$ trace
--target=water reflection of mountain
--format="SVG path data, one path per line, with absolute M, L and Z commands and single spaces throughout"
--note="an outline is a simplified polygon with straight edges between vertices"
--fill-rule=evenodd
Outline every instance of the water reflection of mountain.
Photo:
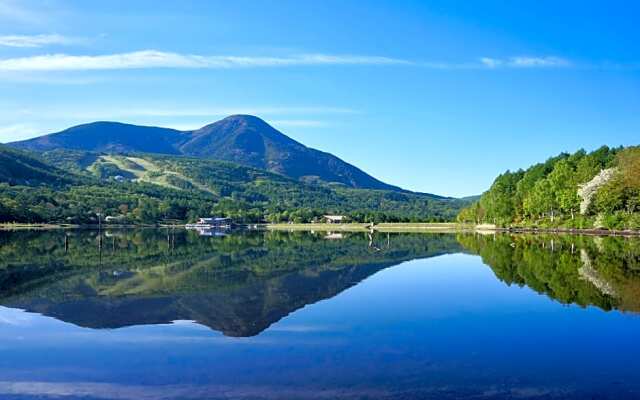
M 94 232 L 71 232 L 66 239 L 63 232 L 0 232 L 0 304 L 43 314 L 84 327 L 97 328 L 114 328 L 133 325 L 166 323 L 180 319 L 193 320 L 230 336 L 249 336 L 257 334 L 296 309 L 323 299 L 332 297 L 380 270 L 407 260 L 461 251 L 455 236 L 442 234 L 418 235 L 382 235 L 372 239 L 363 234 L 349 234 L 338 240 L 326 240 L 325 236 L 302 233 L 258 232 L 207 239 L 180 231 L 143 230 L 118 232 L 101 238 Z
M 459 241 L 466 249 L 480 255 L 484 263 L 490 266 L 498 278 L 509 285 L 527 286 L 564 304 L 593 305 L 605 310 L 617 309 L 624 311 L 640 312 L 640 242 L 639 238 L 578 236 L 572 235 L 508 235 L 459 235 Z

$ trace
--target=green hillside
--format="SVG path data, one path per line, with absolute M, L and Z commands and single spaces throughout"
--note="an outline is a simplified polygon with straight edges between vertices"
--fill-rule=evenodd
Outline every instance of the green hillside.
M 72 182 L 74 178 L 62 170 L 53 167 L 37 157 L 33 154 L 13 149 L 0 144 L 0 182 L 5 182 L 12 185 L 35 185 L 46 184 L 54 186 Z
M 480 223 L 492 223 L 502 226 L 520 226 L 631 229 L 640 229 L 640 147 L 616 148 L 603 147 L 591 153 L 581 150 L 573 154 L 564 153 L 524 170 L 508 171 L 497 177 L 490 189 L 481 196 L 480 200 L 462 211 L 458 217 L 458 221 Z
M 390 190 L 404 192 L 399 188 L 380 181 L 356 167 L 331 154 L 310 148 L 292 139 L 274 128 L 260 118 L 249 115 L 233 115 L 193 131 L 178 131 L 173 129 L 132 125 L 115 122 L 97 122 L 74 126 L 63 131 L 9 144 L 15 147 L 27 150 L 41 152 L 59 149 L 109 153 L 114 154 L 137 153 L 148 153 L 172 155 L 181 155 L 206 159 L 224 160 L 255 168 L 271 171 L 300 181 L 333 183 L 355 188 Z
M 286 221 L 307 222 L 327 213 L 347 214 L 355 221 L 450 221 L 467 202 L 428 195 L 384 190 L 353 189 L 340 185 L 309 184 L 274 173 L 223 161 L 154 154 L 107 154 L 56 149 L 42 154 L 41 170 L 52 171 L 49 179 L 42 179 L 38 185 L 11 177 L 0 180 L 0 221 L 89 223 L 96 222 L 96 213 L 120 217 L 124 223 L 155 223 L 163 220 L 192 221 L 202 215 L 223 215 L 231 217 L 240 222 L 282 222 Z M 7 152 L 9 158 L 15 153 L 15 164 L 27 152 Z M 67 180 L 57 179 L 56 171 L 66 171 Z

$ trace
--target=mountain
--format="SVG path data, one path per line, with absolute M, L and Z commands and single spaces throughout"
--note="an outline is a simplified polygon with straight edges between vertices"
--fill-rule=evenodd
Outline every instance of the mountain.
M 378 180 L 352 165 L 331 154 L 310 148 L 288 137 L 258 117 L 247 115 L 234 115 L 194 131 L 180 131 L 172 129 L 141 126 L 112 122 L 97 122 L 76 126 L 63 131 L 9 144 L 14 147 L 40 152 L 59 149 L 81 150 L 94 152 L 119 153 L 129 153 L 136 152 L 191 156 L 200 158 L 230 161 L 244 165 L 266 170 L 304 181 L 318 181 L 341 184 L 351 188 L 379 189 L 400 191 L 401 189 Z
M 171 129 L 133 125 L 115 122 L 95 122 L 72 127 L 60 132 L 46 135 L 24 141 L 9 143 L 9 146 L 40 152 L 56 149 L 66 149 L 113 153 L 136 152 L 144 152 L 179 155 L 178 145 L 189 137 L 188 133 Z
M 47 184 L 56 186 L 74 181 L 74 178 L 67 173 L 46 163 L 32 154 L 0 145 L 0 182 L 5 182 L 11 185 L 34 185 Z
M 0 158 L 0 222 L 96 223 L 96 213 L 117 217 L 123 222 L 153 224 L 166 220 L 188 222 L 204 215 L 222 215 L 231 217 L 237 222 L 311 222 L 326 214 L 344 214 L 354 222 L 449 221 L 469 202 L 419 193 L 352 188 L 342 185 L 318 185 L 297 180 L 275 173 L 226 161 L 160 154 L 111 154 L 59 149 L 36 154 L 3 146 Z
M 192 132 L 192 138 L 180 146 L 181 153 L 193 156 L 226 160 L 282 174 L 295 179 L 310 180 L 320 179 L 325 182 L 337 182 L 356 188 L 399 190 L 398 188 L 379 181 L 356 167 L 330 154 L 307 147 L 283 134 L 259 118 L 252 116 L 232 116 Z

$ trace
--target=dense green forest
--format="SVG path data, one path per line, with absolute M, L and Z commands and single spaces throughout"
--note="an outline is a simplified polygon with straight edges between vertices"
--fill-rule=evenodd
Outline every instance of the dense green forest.
M 459 222 L 484 223 L 491 223 L 501 226 L 519 226 L 620 229 L 640 229 L 640 147 L 614 148 L 603 147 L 590 153 L 581 150 L 573 154 L 563 153 L 542 163 L 534 165 L 525 170 L 508 171 L 497 177 L 490 189 L 481 196 L 480 200 L 462 210 L 458 216 Z
M 145 154 L 113 155 L 80 151 L 56 150 L 39 155 L 0 146 L 0 222 L 87 224 L 97 222 L 97 215 L 117 217 L 120 223 L 154 224 L 165 221 L 188 222 L 202 216 L 217 215 L 230 217 L 239 222 L 310 222 L 328 213 L 346 215 L 355 222 L 450 221 L 468 201 L 416 193 L 366 189 L 354 189 L 338 184 L 321 184 L 305 183 L 274 173 L 229 162 L 174 156 Z
M 536 291 L 564 304 L 577 304 L 584 307 L 594 305 L 605 310 L 616 309 L 635 312 L 640 311 L 639 293 L 640 289 L 640 242 L 621 237 L 598 237 L 567 235 L 515 235 L 499 234 L 495 235 L 458 235 L 459 242 L 468 250 L 481 256 L 484 263 L 490 266 L 497 277 L 509 285 L 527 286 Z

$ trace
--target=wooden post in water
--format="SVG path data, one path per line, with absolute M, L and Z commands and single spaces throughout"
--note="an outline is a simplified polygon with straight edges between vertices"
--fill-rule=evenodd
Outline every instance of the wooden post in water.
M 98 218 L 98 225 L 99 229 L 98 234 L 98 238 L 99 256 L 99 263 L 101 266 L 102 262 L 102 239 L 101 220 L 101 213 L 96 213 L 96 214 Z
M 176 224 L 172 225 L 172 236 L 171 247 L 172 253 L 175 249 L 175 225 Z

